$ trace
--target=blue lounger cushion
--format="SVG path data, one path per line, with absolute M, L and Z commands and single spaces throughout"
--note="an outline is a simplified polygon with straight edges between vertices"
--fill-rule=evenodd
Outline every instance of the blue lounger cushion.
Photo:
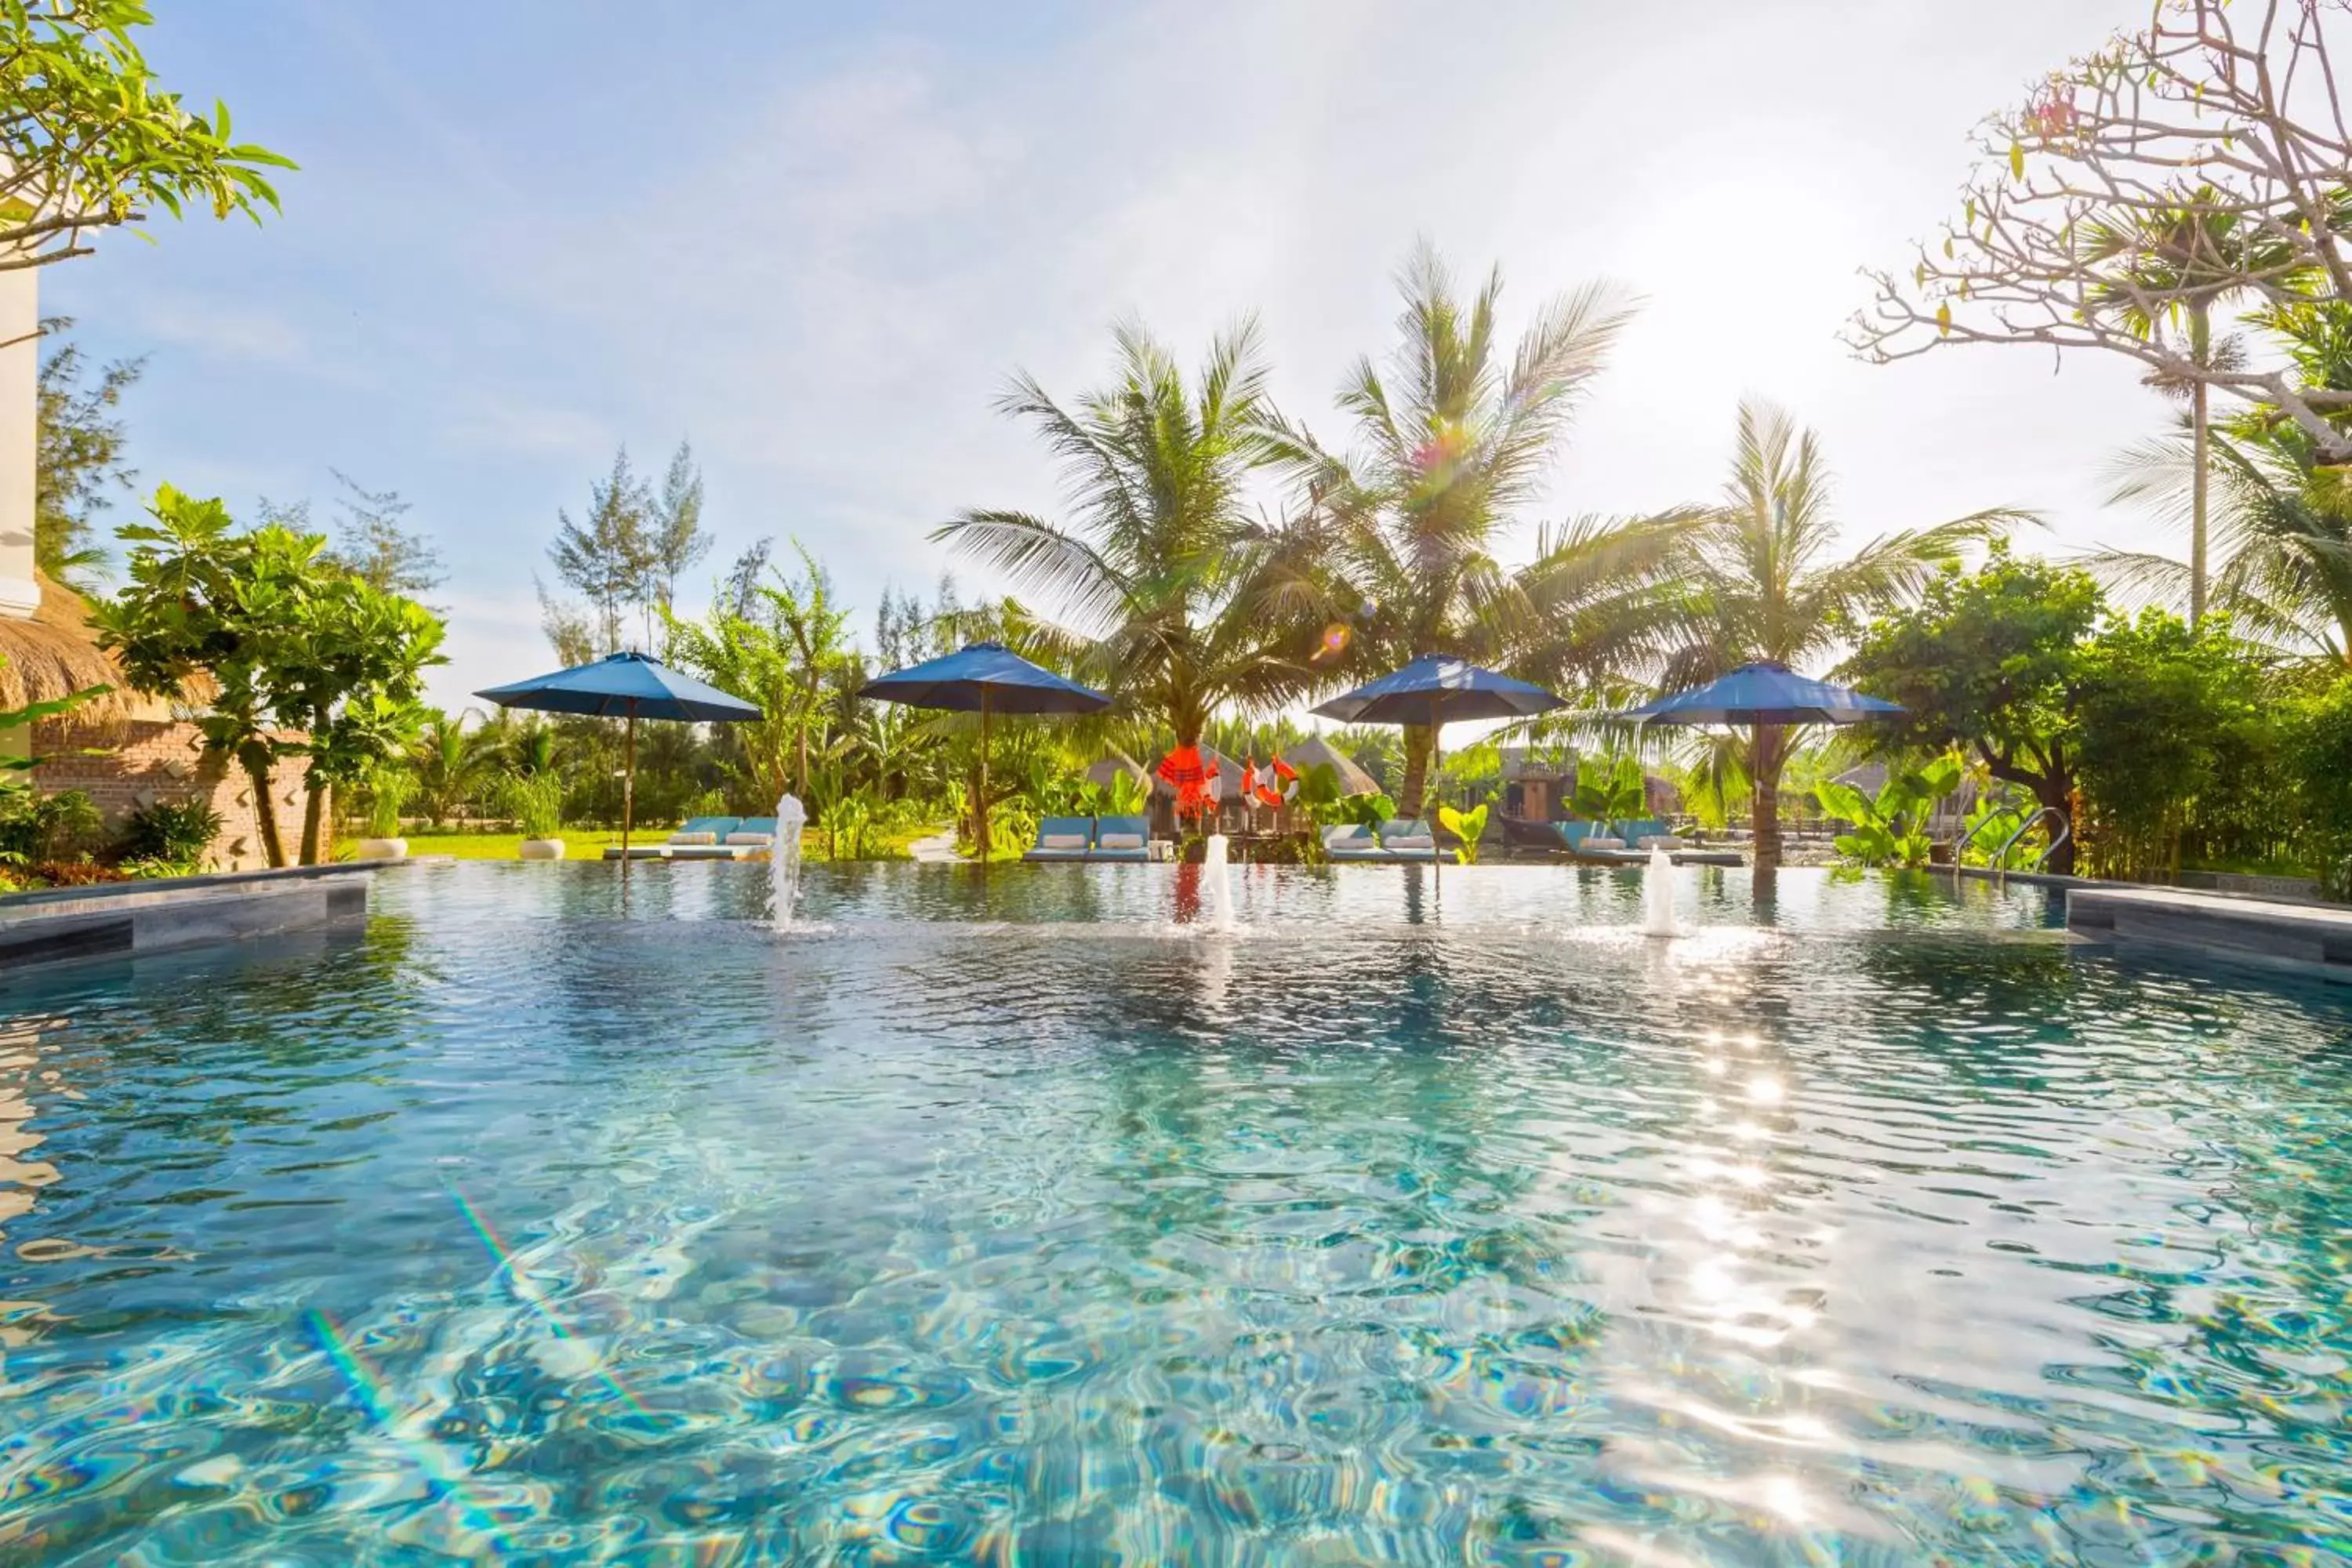
M 1150 860 L 1150 830 L 1148 819 L 1140 816 L 1107 816 L 1096 819 L 1093 841 L 1086 858 L 1090 860 L 1126 863 Z
M 1436 858 L 1438 852 L 1429 824 L 1417 819 L 1394 819 L 1381 825 L 1379 835 L 1381 848 L 1387 858 L 1401 861 L 1425 861 Z M 1396 840 L 1423 839 L 1428 842 L 1399 844 Z
M 1093 847 L 1093 822 L 1088 817 L 1045 817 L 1040 822 L 1036 845 L 1024 854 L 1023 860 L 1035 862 L 1085 859 Z
M 730 816 L 713 816 L 690 819 L 672 837 L 704 834 L 712 835 L 712 843 L 723 843 L 727 835 L 735 830 L 740 819 Z

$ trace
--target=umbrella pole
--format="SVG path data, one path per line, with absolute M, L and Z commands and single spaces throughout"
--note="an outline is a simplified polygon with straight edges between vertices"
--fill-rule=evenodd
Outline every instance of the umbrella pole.
M 978 775 L 979 779 L 978 796 L 975 802 L 975 838 L 983 871 L 989 860 L 991 845 L 988 796 L 988 752 L 990 724 L 990 703 L 988 688 L 982 686 L 981 695 L 981 735 Z
M 636 700 L 631 699 L 625 725 L 625 753 L 624 817 L 622 840 L 624 872 L 625 877 L 629 856 L 629 848 L 633 822 L 633 810 L 635 742 L 636 723 Z
M 1442 697 L 1433 697 L 1432 704 L 1432 749 L 1430 767 L 1430 785 L 1437 794 L 1438 804 L 1442 806 Z M 1432 843 L 1433 895 L 1442 895 L 1442 852 L 1438 844 L 1437 833 L 1440 824 L 1433 810 L 1428 824 Z

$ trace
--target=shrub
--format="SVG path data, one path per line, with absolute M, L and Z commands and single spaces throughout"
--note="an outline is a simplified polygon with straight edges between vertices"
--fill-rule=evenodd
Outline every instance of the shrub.
M 389 767 L 373 770 L 367 779 L 365 795 L 367 834 L 381 840 L 400 837 L 403 809 L 415 791 L 415 779 L 404 768 Z
M 2287 747 L 2292 773 L 2300 788 L 2305 851 L 2327 897 L 2341 899 L 2352 893 L 2352 676 L 2347 676 L 2303 705 L 2292 723 Z
M 529 838 L 550 838 L 561 830 L 564 815 L 564 792 L 562 780 L 556 774 L 547 773 L 511 776 L 501 783 L 498 793 L 502 812 L 513 819 L 520 832 Z
M 1462 811 L 1449 805 L 1440 805 L 1437 815 L 1441 825 L 1454 834 L 1462 841 L 1454 852 L 1458 864 L 1471 864 L 1476 860 L 1479 843 L 1487 824 L 1490 802 L 1483 802 L 1471 810 Z
M 14 864 L 28 864 L 64 859 L 77 847 L 95 838 L 104 826 L 101 816 L 88 795 L 78 790 L 68 790 L 39 796 L 28 791 L 16 791 L 0 797 L 0 858 Z
M 123 860 L 115 868 L 128 879 L 152 879 L 183 878 L 203 874 L 206 868 L 200 860 L 177 860 L 153 857 Z
M 70 887 L 118 882 L 130 879 L 125 871 L 86 858 L 72 860 L 52 860 L 37 862 L 28 868 L 32 877 L 53 887 Z
M 116 851 L 124 862 L 163 862 L 200 869 L 211 847 L 223 828 L 223 817 L 206 800 L 159 802 L 133 812 L 126 821 L 124 836 Z

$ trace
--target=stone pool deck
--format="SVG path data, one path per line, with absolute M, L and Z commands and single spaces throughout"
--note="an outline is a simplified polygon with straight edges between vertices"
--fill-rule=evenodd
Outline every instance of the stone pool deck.
M 2352 909 L 2267 900 L 2231 894 L 2147 888 L 2087 887 L 2075 884 L 2067 892 L 2067 929 L 2076 939 L 2125 952 L 2154 952 L 2251 966 L 2340 984 L 2352 984 Z
M 133 956 L 364 921 L 372 875 L 418 861 L 341 862 L 334 865 L 45 890 L 0 897 L 0 980 L 73 961 Z

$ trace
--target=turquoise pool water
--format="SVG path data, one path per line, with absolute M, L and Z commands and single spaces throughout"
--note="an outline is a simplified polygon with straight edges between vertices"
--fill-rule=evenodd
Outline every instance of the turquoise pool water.
M 467 865 L 384 877 L 366 934 L 71 972 L 0 999 L 0 1563 L 2239 1563 L 2340 1562 L 2352 1538 L 2352 1040 L 2332 995 L 2069 953 L 2043 894 L 1791 873 L 1759 910 L 1738 874 L 1684 873 L 1685 941 L 1641 940 L 1632 875 L 1508 868 L 1244 873 L 1236 938 L 1170 923 L 1199 893 L 1174 868 L 1045 868 L 976 881 L 950 868 L 811 872 L 811 931 L 777 940 L 758 927 L 760 868 L 677 866 L 634 877 L 625 910 L 609 868 Z

